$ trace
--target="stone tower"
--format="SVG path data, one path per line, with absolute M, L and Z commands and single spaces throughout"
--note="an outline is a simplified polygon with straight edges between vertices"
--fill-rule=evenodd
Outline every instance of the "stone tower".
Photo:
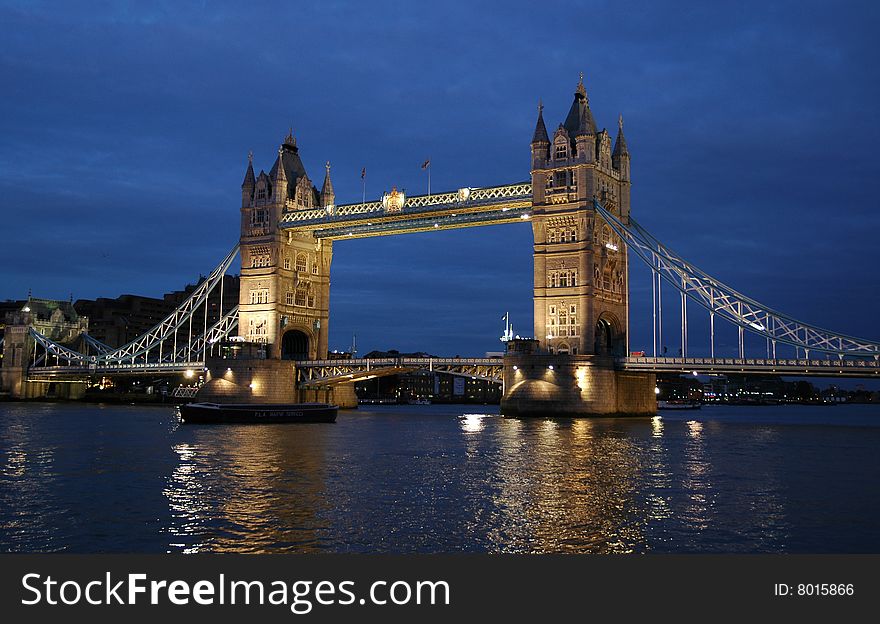
M 286 212 L 298 210 L 331 210 L 334 198 L 328 163 L 323 192 L 319 193 L 306 173 L 291 131 L 279 148 L 277 157 L 268 174 L 263 171 L 255 177 L 251 155 L 242 188 L 241 225 L 240 247 L 242 267 L 239 309 L 239 335 L 248 341 L 269 344 L 269 357 L 293 360 L 326 358 L 328 337 L 330 270 L 333 243 L 314 238 L 313 234 L 278 229 L 279 220 Z
M 538 118 L 531 146 L 531 176 L 533 188 L 534 278 L 534 330 L 541 347 L 551 353 L 579 355 L 624 355 L 627 348 L 628 302 L 628 267 L 624 244 L 593 209 L 594 198 L 626 223 L 630 213 L 630 159 L 623 133 L 623 123 L 621 117 L 614 148 L 607 130 L 597 130 L 581 75 L 568 116 L 549 137 L 543 118 L 543 106 L 539 105 Z

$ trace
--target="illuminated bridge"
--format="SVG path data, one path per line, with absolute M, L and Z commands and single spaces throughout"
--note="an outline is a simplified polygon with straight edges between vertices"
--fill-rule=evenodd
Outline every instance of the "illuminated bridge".
M 303 389 L 331 388 L 378 376 L 425 370 L 505 383 L 505 396 L 518 393 L 536 397 L 550 387 L 567 394 L 566 401 L 598 401 L 595 388 L 632 394 L 634 406 L 653 388 L 653 373 L 821 375 L 831 377 L 874 377 L 880 374 L 880 343 L 821 328 L 769 307 L 703 271 L 656 238 L 632 216 L 630 204 L 630 158 L 620 118 L 616 140 L 596 125 L 582 81 L 567 116 L 552 134 L 547 131 L 540 106 L 531 145 L 531 180 L 483 188 L 465 187 L 448 192 L 410 196 L 393 189 L 377 201 L 336 204 L 329 166 L 320 192 L 307 176 L 293 135 L 286 137 L 270 170 L 255 174 L 251 157 L 242 186 L 240 240 L 186 301 L 148 332 L 127 344 L 113 349 L 84 334 L 77 342 L 56 340 L 28 326 L 25 374 L 29 381 L 80 381 L 102 375 L 195 374 L 220 354 L 217 346 L 228 338 L 265 344 L 270 360 L 296 360 L 295 385 Z M 529 375 L 534 366 L 514 366 L 515 355 L 504 358 L 420 358 L 327 360 L 331 247 L 348 239 L 528 222 L 534 234 L 534 350 L 523 362 L 540 362 L 543 373 Z M 631 308 L 651 305 L 652 342 L 645 352 L 632 353 L 629 343 Z M 636 260 L 651 270 L 651 301 L 631 301 L 629 285 L 630 262 Z M 222 277 L 241 256 L 241 289 L 239 305 L 224 310 Z M 718 323 L 736 328 L 737 347 L 723 354 L 715 343 Z M 584 382 L 590 358 L 616 376 Z M 698 338 L 688 324 L 695 311 L 708 317 L 708 331 Z M 665 357 L 670 325 L 676 326 L 680 357 Z M 579 368 L 573 378 L 563 379 L 553 357 Z M 219 302 L 218 321 L 208 324 L 210 302 Z M 746 335 L 762 339 L 759 354 L 752 339 L 747 349 Z M 593 413 L 618 409 L 604 405 Z

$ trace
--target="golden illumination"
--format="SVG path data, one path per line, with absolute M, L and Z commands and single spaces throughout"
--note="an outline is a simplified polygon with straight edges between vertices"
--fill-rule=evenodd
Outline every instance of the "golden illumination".
M 405 194 L 402 192 L 397 190 L 395 185 L 390 193 L 383 195 L 382 204 L 386 212 L 401 212 L 405 203 Z

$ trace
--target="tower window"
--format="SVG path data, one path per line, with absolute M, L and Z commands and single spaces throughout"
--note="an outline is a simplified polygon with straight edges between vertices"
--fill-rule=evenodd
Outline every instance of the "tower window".
M 306 254 L 301 253 L 296 255 L 296 272 L 307 272 L 307 258 Z
M 302 307 L 306 306 L 308 297 L 306 288 L 301 286 L 296 289 L 294 305 Z
M 284 269 L 289 270 L 291 267 L 291 262 L 289 257 L 285 257 L 283 263 Z
M 269 302 L 269 289 L 255 289 L 250 292 L 250 304 L 265 304 Z
M 252 268 L 259 268 L 266 267 L 270 266 L 270 256 L 267 254 L 257 254 L 251 256 L 251 264 Z
M 265 226 L 268 222 L 268 211 L 264 209 L 254 210 L 252 214 L 252 226 Z

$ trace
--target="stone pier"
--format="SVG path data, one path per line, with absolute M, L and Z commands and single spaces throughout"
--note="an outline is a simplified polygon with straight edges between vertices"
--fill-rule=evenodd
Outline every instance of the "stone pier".
M 596 416 L 650 416 L 656 414 L 657 405 L 655 392 L 656 378 L 653 373 L 634 373 L 615 369 L 613 359 L 609 356 L 554 354 L 535 352 L 510 351 L 504 358 L 504 395 L 501 402 L 501 412 L 506 416 L 565 417 Z
M 315 390 L 300 390 L 297 386 L 296 362 L 292 360 L 281 360 L 265 357 L 265 346 L 251 343 L 233 343 L 220 348 L 221 356 L 208 358 L 206 362 L 206 382 L 199 391 L 196 400 L 207 402 L 238 403 L 266 403 L 275 404 L 309 402 L 329 403 L 344 408 L 357 408 L 357 400 L 352 383 L 342 384 L 333 387 Z

